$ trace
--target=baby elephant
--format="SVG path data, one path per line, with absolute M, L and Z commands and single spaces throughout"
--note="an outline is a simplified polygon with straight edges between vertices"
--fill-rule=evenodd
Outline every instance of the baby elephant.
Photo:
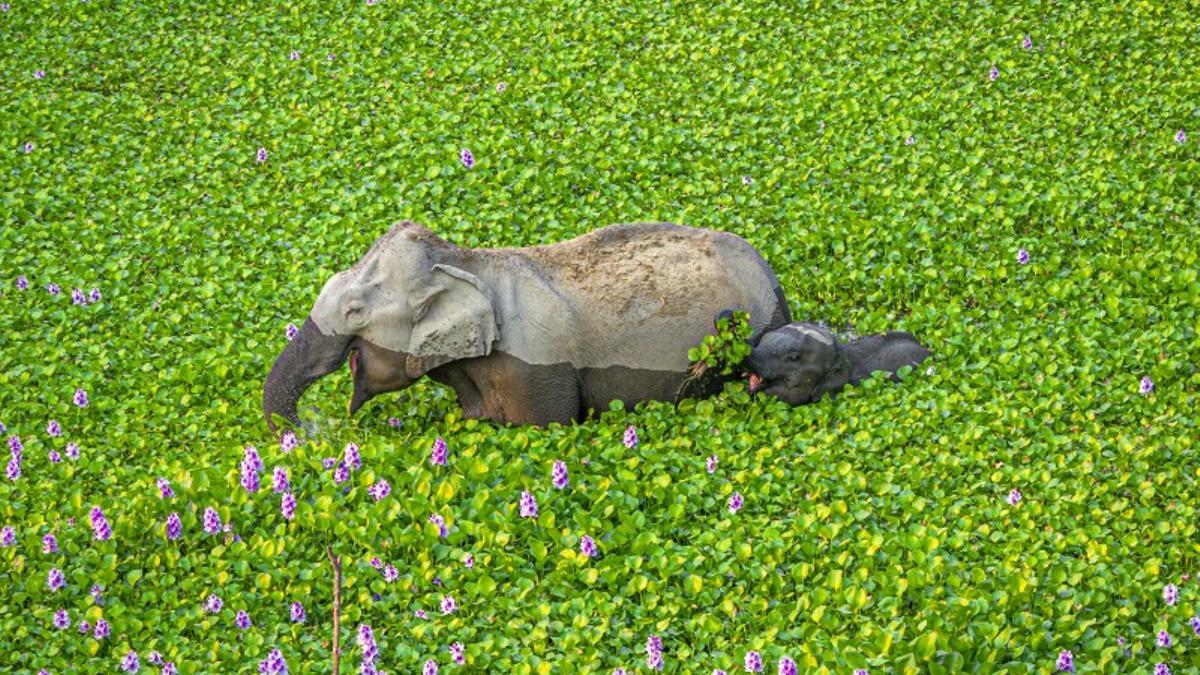
M 792 323 L 764 334 L 742 364 L 750 372 L 749 389 L 751 393 L 762 391 L 794 405 L 816 402 L 826 394 L 834 395 L 848 384 L 854 385 L 870 377 L 875 370 L 893 373 L 904 366 L 917 365 L 931 354 L 909 332 L 897 331 L 863 337 L 842 345 L 828 329 L 813 323 Z

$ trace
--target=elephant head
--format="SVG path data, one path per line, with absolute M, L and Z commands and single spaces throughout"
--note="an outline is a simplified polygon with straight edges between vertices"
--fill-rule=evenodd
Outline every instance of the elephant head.
M 395 226 L 374 244 L 358 264 L 329 278 L 299 332 L 276 359 L 264 383 L 263 409 L 269 428 L 276 430 L 272 416 L 277 414 L 297 424 L 297 403 L 307 388 L 348 361 L 354 385 L 349 407 L 351 414 L 376 395 L 405 388 L 432 369 L 455 360 L 489 355 L 499 332 L 492 289 L 463 266 L 464 252 L 419 225 L 406 221 Z
M 904 366 L 917 365 L 931 354 L 909 333 L 900 331 L 868 336 L 846 344 L 839 343 L 833 333 L 823 326 L 811 323 L 793 323 L 764 334 L 743 364 L 750 374 L 749 388 L 752 394 L 760 390 L 793 405 L 815 402 L 827 394 L 834 395 L 847 385 L 856 384 L 868 378 L 876 371 L 895 372 Z

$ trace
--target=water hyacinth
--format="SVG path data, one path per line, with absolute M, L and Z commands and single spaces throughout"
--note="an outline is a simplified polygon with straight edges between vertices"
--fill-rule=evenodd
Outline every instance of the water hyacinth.
M 473 167 L 475 163 L 475 158 L 469 149 L 463 148 L 460 153 L 460 159 L 465 168 L 469 169 Z
M 444 538 L 449 534 L 443 517 L 440 514 L 434 513 L 429 516 L 428 521 L 436 526 L 439 532 L 439 537 Z
M 1006 498 L 1007 503 L 1012 506 L 1016 506 L 1020 502 L 1022 498 L 1022 493 L 1017 489 L 1012 489 Z
M 136 651 L 129 651 L 122 660 L 120 667 L 123 672 L 137 673 L 139 669 L 139 658 Z
M 419 608 L 414 611 L 414 617 L 424 620 L 428 620 L 428 614 L 422 609 Z
M 347 466 L 356 471 L 361 468 L 361 459 L 358 447 L 355 443 L 348 443 L 344 450 L 344 461 Z
M 49 554 L 58 553 L 59 550 L 56 538 L 53 534 L 46 534 L 43 538 L 43 543 L 42 550 L 44 554 Z
M 748 651 L 744 658 L 744 670 L 748 673 L 761 673 L 763 665 L 760 654 L 756 651 Z
M 15 285 L 18 290 L 22 291 L 26 291 L 29 285 L 28 279 L 23 275 L 21 275 L 16 278 Z
M 357 642 L 363 652 L 363 662 L 366 664 L 373 664 L 378 655 L 378 649 L 373 636 L 373 629 L 367 624 L 360 624 L 357 634 Z
M 338 459 L 335 457 L 327 457 L 322 459 L 322 465 L 324 469 L 331 469 L 338 463 Z
M 259 672 L 268 675 L 287 675 L 288 669 L 286 662 L 280 649 L 273 648 L 265 659 L 259 663 Z M 164 667 L 164 675 L 166 675 L 166 671 Z
M 291 429 L 284 431 L 280 438 L 280 450 L 285 453 L 288 453 L 295 449 L 298 445 L 298 440 L 294 432 Z
M 51 437 L 59 437 L 62 433 L 61 427 L 57 420 L 51 419 L 46 426 L 47 434 Z
M 456 610 L 457 606 L 454 597 L 446 595 L 442 597 L 440 604 L 441 611 L 443 615 L 447 615 L 451 614 Z
M 83 291 L 78 288 L 72 288 L 71 295 L 72 303 L 76 305 L 86 305 L 87 301 Z
M 21 477 L 21 461 L 19 456 L 13 456 L 8 463 L 6 469 L 6 477 L 11 481 L 15 481 Z
M 263 471 L 265 467 L 255 446 L 249 444 L 244 447 L 243 456 L 243 465 L 248 466 L 254 470 L 259 472 Z
M 60 463 L 62 458 L 60 454 L 55 450 L 51 450 L 48 454 L 48 458 L 52 464 L 56 464 Z
M 80 634 L 87 634 L 91 629 L 91 625 L 85 620 L 81 620 L 78 629 Z
M 1027 50 L 1032 49 L 1033 47 L 1033 42 L 1031 36 L 1025 35 L 1022 41 L 1022 47 Z
M 615 669 L 614 668 L 613 675 L 627 675 L 626 669 L 619 667 Z
M 1185 143 L 1187 138 L 1186 134 L 1184 130 L 1180 129 L 1176 133 L 1174 137 L 1175 142 L 1179 144 Z
M 111 632 L 111 628 L 109 624 L 105 619 L 102 618 L 97 620 L 93 632 L 93 637 L 97 639 L 104 639 L 110 636 Z
M 1170 648 L 1174 642 L 1166 629 L 1158 631 L 1156 635 L 1156 646 L 1160 648 Z
M 68 459 L 74 461 L 78 459 L 80 455 L 79 447 L 75 442 L 70 442 L 65 446 L 64 452 Z
M 47 292 L 51 295 L 59 295 L 61 291 L 60 287 L 55 283 L 51 282 L 46 286 Z M 33 143 L 27 143 L 25 147 L 26 147 L 26 152 L 32 152 L 33 148 Z
M 1167 664 L 1159 662 L 1155 665 L 1154 670 L 1154 675 L 1171 675 L 1171 672 Z
M 34 143 L 30 142 L 26 142 L 22 148 L 25 154 L 31 154 L 35 148 Z M 50 285 L 54 287 L 54 289 L 50 294 L 58 294 L 59 291 L 57 286 L 53 284 Z
M 78 407 L 83 408 L 87 406 L 89 402 L 88 396 L 85 390 L 81 388 L 76 388 L 74 392 L 73 399 L 74 404 Z
M 292 50 L 289 54 L 289 60 L 294 61 L 299 60 L 301 54 L 296 50 Z
M 391 490 L 390 485 L 386 480 L 381 479 L 368 488 L 368 493 L 376 502 L 380 501 L 389 495 Z
M 498 93 L 502 93 L 506 90 L 507 86 L 506 82 L 500 81 L 495 86 L 495 88 Z
M 292 323 L 288 323 L 285 329 L 285 335 L 287 340 L 290 341 L 294 339 L 298 335 L 299 329 Z
M 750 175 L 743 175 L 741 179 L 742 183 L 747 186 L 752 184 L 752 179 Z
M 425 661 L 423 666 L 422 675 L 438 675 L 438 667 L 435 661 L 431 659 Z
M 869 675 L 868 670 L 866 669 L 857 669 L 854 671 L 854 675 Z
M 660 637 L 654 634 L 650 634 L 647 638 L 645 650 L 647 655 L 647 667 L 653 670 L 662 670 L 664 665 L 663 658 L 663 643 Z
M 395 582 L 399 577 L 398 569 L 393 564 L 388 564 L 383 571 L 384 578 L 386 582 L 391 583 Z
M 290 619 L 293 623 L 305 623 L 306 619 L 306 613 L 301 601 L 295 601 L 290 604 L 289 609 Z
M 275 466 L 272 472 L 272 489 L 274 493 L 280 494 L 288 492 L 290 487 L 288 473 L 286 468 L 281 466 Z
M 350 476 L 350 470 L 346 463 L 343 461 L 338 463 L 333 473 L 334 484 L 339 485 L 347 481 Z
M 719 669 L 714 669 L 712 675 L 728 675 L 726 671 L 718 668 Z
M 592 537 L 585 534 L 580 538 L 580 550 L 583 555 L 590 558 L 595 557 L 598 553 L 596 545 Z
M 102 596 L 103 588 L 100 584 L 95 584 L 90 588 L 89 592 L 95 603 L 99 605 L 103 605 L 104 603 Z
M 238 610 L 235 619 L 235 623 L 236 627 L 242 630 L 248 629 L 252 626 L 252 622 L 248 614 L 245 610 Z
M 1200 637 L 1200 615 L 1191 617 L 1188 622 L 1193 631 L 1196 636 Z
M 463 563 L 465 567 L 469 569 L 473 568 L 474 564 L 474 558 L 472 554 L 466 553 L 464 556 Z
M 1060 672 L 1073 672 L 1075 671 L 1072 652 L 1068 650 L 1062 650 L 1058 656 L 1056 663 L 1056 670 Z
M 527 491 L 523 491 L 520 500 L 519 508 L 520 516 L 524 518 L 531 518 L 536 519 L 538 515 L 538 508 L 536 500 L 532 494 Z
M 203 516 L 203 527 L 206 534 L 212 535 L 219 534 L 222 528 L 222 524 L 218 512 L 211 506 L 205 508 Z
M 794 660 L 785 656 L 779 660 L 778 667 L 778 675 L 797 675 L 797 665 Z
M 95 506 L 91 509 L 90 518 L 94 539 L 98 541 L 106 541 L 110 539 L 112 534 L 111 528 L 100 507 Z
M 916 141 L 914 136 L 910 135 L 905 138 L 904 144 L 907 146 L 911 146 L 915 145 Z
M 240 481 L 242 486 L 248 493 L 253 494 L 259 490 L 260 484 L 259 473 L 250 462 L 243 460 L 240 475 Z
M 34 71 L 33 76 L 36 79 L 44 79 L 46 75 L 44 70 L 38 69 Z
M 90 303 L 94 303 L 99 302 L 102 298 L 101 293 L 98 288 L 92 288 L 89 292 L 88 299 Z
M 623 442 L 626 447 L 630 449 L 634 449 L 638 447 L 639 443 L 639 438 L 636 429 L 632 426 L 628 426 L 624 433 Z
M 988 75 L 990 81 L 996 81 L 1000 75 L 999 70 L 997 66 L 993 65 L 990 69 Z
M 400 419 L 396 417 L 388 417 L 388 423 L 391 427 L 395 428 L 399 428 L 402 423 Z
M 382 560 L 378 556 L 374 556 L 369 560 L 369 564 L 373 567 L 378 570 L 382 570 L 384 564 Z
M 1020 248 L 1017 253 L 1016 259 L 1019 265 L 1025 265 L 1029 263 L 1030 259 L 1030 255 L 1028 251 L 1024 248 Z
M 55 612 L 53 619 L 53 626 L 57 629 L 64 630 L 70 627 L 71 623 L 69 616 L 68 610 L 64 609 L 60 609 Z
M 281 514 L 285 519 L 290 521 L 294 518 L 296 506 L 296 498 L 292 492 L 286 492 L 281 499 Z
M 1156 389 L 1153 381 L 1147 374 L 1141 378 L 1139 386 L 1139 392 L 1143 395 L 1147 395 L 1151 393 Z
M 432 465 L 439 466 L 443 466 L 447 464 L 448 458 L 448 450 L 447 445 L 443 438 L 437 437 L 432 448 L 430 461 Z
M 461 641 L 450 644 L 449 649 L 453 662 L 458 665 L 462 665 L 465 664 L 465 647 Z
M 706 471 L 710 474 L 714 474 L 718 467 L 718 457 L 715 455 L 710 455 L 706 460 Z
M 173 511 L 166 520 L 165 529 L 166 534 L 169 540 L 176 540 L 181 536 L 182 530 L 181 521 L 178 514 Z
M 744 506 L 744 499 L 739 492 L 734 492 L 730 497 L 728 501 L 728 509 L 731 514 L 735 514 Z
M 163 665 L 163 659 L 161 654 L 157 651 L 151 651 L 147 657 L 147 662 L 152 665 L 161 666 Z
M 1162 594 L 1163 598 L 1167 605 L 1174 606 L 1178 601 L 1178 588 L 1173 584 L 1166 584 L 1163 589 Z
M 219 613 L 223 606 L 223 601 L 219 596 L 214 593 L 209 595 L 204 604 L 204 609 L 210 613 Z
M 564 489 L 569 486 L 569 479 L 568 470 L 565 462 L 559 460 L 554 462 L 552 469 L 552 482 L 555 489 Z
M 19 457 L 23 451 L 23 444 L 19 435 L 14 434 L 8 437 L 8 443 L 11 454 Z
M 16 536 L 14 528 L 11 526 L 6 526 L 0 529 L 0 546 L 5 547 L 9 547 L 15 545 L 16 541 Z

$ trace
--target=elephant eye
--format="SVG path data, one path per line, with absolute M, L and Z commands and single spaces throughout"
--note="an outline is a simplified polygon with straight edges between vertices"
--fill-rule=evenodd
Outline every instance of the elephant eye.
M 791 361 L 798 361 L 802 358 L 802 354 L 799 352 L 790 352 L 785 355 L 786 360 Z

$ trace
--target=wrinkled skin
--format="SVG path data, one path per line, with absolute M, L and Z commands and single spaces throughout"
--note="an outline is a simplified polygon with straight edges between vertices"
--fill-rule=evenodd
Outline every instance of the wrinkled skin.
M 895 372 L 905 366 L 916 366 L 931 354 L 908 332 L 896 331 L 864 337 L 842 345 L 829 330 L 817 324 L 795 323 L 764 333 L 742 365 L 750 374 L 750 392 L 770 394 L 792 405 L 799 405 L 814 402 L 826 395 L 834 396 L 846 386 L 868 379 L 875 370 L 889 372 L 895 380 Z
M 516 249 L 462 249 L 419 225 L 404 221 L 380 238 L 356 265 L 333 276 L 323 288 L 300 331 L 277 358 L 264 383 L 263 408 L 269 427 L 277 415 L 297 424 L 297 404 L 307 387 L 348 362 L 355 387 L 349 405 L 351 414 L 378 394 L 400 390 L 425 375 L 454 389 L 466 416 L 516 424 L 578 421 L 618 399 L 630 406 L 644 400 L 673 400 L 688 371 L 687 352 L 709 332 L 713 314 L 726 306 L 749 312 L 756 332 L 786 325 L 791 318 L 776 277 L 758 253 L 742 239 L 726 233 L 661 223 L 613 225 L 562 243 Z

